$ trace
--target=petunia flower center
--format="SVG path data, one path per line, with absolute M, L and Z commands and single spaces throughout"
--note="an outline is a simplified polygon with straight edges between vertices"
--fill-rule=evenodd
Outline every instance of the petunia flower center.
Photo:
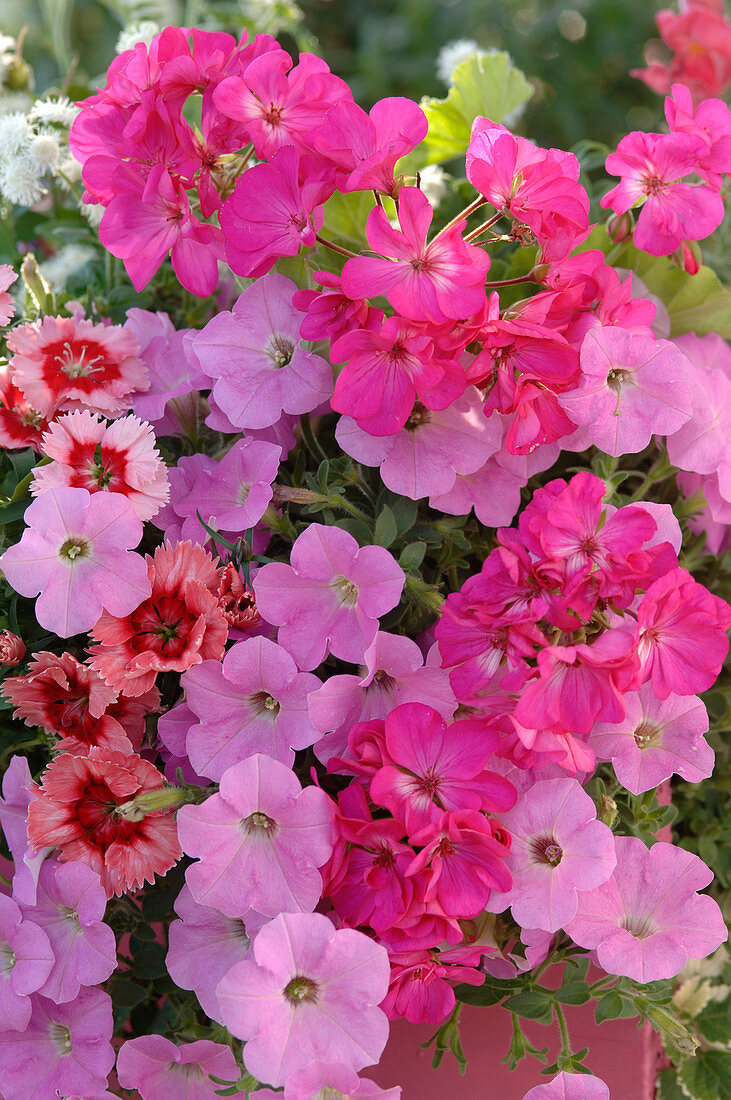
M 610 370 L 607 376 L 607 386 L 618 394 L 622 385 L 627 383 L 631 377 L 631 372 L 621 368 L 615 367 Z
M 657 931 L 657 927 L 650 917 L 643 917 L 628 914 L 620 921 L 620 927 L 628 932 L 635 937 L 641 940 L 647 939 Z
M 13 968 L 17 960 L 15 954 L 7 941 L 3 940 L 0 943 L 0 974 L 8 974 Z
M 277 822 L 262 811 L 255 811 L 246 818 L 243 823 L 245 831 L 249 834 L 255 833 L 273 836 L 277 831 Z
M 563 851 L 561 847 L 552 836 L 544 836 L 531 839 L 529 846 L 536 861 L 554 867 L 559 865 L 563 856 Z
M 341 605 L 350 608 L 355 607 L 358 600 L 358 588 L 356 584 L 345 577 L 341 575 L 336 575 L 329 584 L 335 591 Z
M 420 402 L 416 402 L 413 409 L 403 428 L 408 431 L 413 431 L 421 426 L 430 422 L 432 416 L 431 412 L 424 407 Z
M 658 739 L 662 731 L 661 727 L 654 722 L 644 719 L 636 728 L 633 735 L 636 744 L 640 749 L 644 749 L 654 744 Z
M 60 557 L 71 563 L 90 556 L 90 545 L 88 541 L 82 537 L 78 536 L 70 536 L 61 546 L 58 552 Z
M 64 1025 L 57 1022 L 51 1022 L 49 1029 L 49 1037 L 55 1046 L 60 1055 L 65 1055 L 71 1052 L 72 1048 L 70 1029 Z
M 270 694 L 263 690 L 251 694 L 247 697 L 246 702 L 253 717 L 260 718 L 267 718 L 272 720 L 276 718 L 280 711 L 280 703 Z
M 301 975 L 296 975 L 285 987 L 283 991 L 284 997 L 291 1004 L 296 1006 L 305 1002 L 317 1002 L 319 991 L 318 983 L 312 979 Z
M 274 334 L 270 341 L 267 353 L 275 368 L 281 368 L 288 365 L 291 361 L 295 348 L 293 341 L 282 334 Z M 304 228 L 304 226 L 298 226 L 298 228 Z

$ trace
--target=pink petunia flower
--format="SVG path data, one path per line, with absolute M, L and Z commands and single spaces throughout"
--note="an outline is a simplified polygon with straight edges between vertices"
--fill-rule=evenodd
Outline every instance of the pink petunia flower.
M 290 1074 L 285 1083 L 283 1093 L 264 1088 L 251 1093 L 251 1100 L 310 1100 L 314 1098 L 331 1096 L 335 1100 L 397 1100 L 402 1095 L 400 1086 L 387 1089 L 383 1089 L 372 1080 L 359 1077 L 348 1066 L 318 1061 L 306 1067 Z
M 113 1030 L 111 998 L 99 988 L 83 988 L 75 1000 L 59 1005 L 38 995 L 33 995 L 31 1020 L 24 1032 L 0 1029 L 0 1087 L 5 1095 L 24 1100 L 73 1094 L 83 1097 L 95 1097 L 105 1090 L 108 1075 L 114 1064 L 114 1050 L 110 1041 Z
M 92 494 L 102 491 L 123 494 L 130 502 L 136 513 L 143 522 L 152 518 L 168 499 L 169 491 L 167 468 L 155 446 L 156 440 L 151 426 L 130 415 L 108 425 L 99 417 L 85 410 L 70 413 L 55 420 L 43 436 L 43 452 L 53 460 L 50 465 L 36 467 L 30 489 L 33 495 L 38 496 L 50 489 L 66 486 L 85 488 Z
M 249 286 L 234 304 L 232 312 L 218 313 L 193 340 L 193 348 L 203 370 L 213 381 L 213 394 L 236 428 L 265 428 L 275 424 L 283 412 L 299 414 L 310 411 L 328 399 L 332 391 L 332 369 L 324 359 L 305 350 L 300 340 L 301 315 L 291 302 L 296 285 L 281 274 L 273 273 Z
M 221 778 L 219 791 L 200 805 L 182 807 L 178 814 L 178 831 L 185 853 L 200 859 L 186 870 L 186 880 L 196 901 L 217 908 L 228 917 L 242 917 L 251 908 L 265 915 L 314 909 L 321 894 L 322 880 L 317 868 L 323 866 L 332 852 L 330 799 L 317 786 L 302 787 L 289 767 L 258 753 L 228 768 Z
M 387 993 L 390 969 L 386 949 L 352 928 L 336 930 L 326 917 L 313 913 L 280 914 L 257 934 L 252 951 L 254 957 L 237 964 L 221 982 L 217 991 L 226 1025 L 235 1036 L 247 1040 L 243 1059 L 250 1073 L 279 1087 L 291 1074 L 327 1057 L 355 1071 L 379 1060 L 389 1034 L 386 1014 L 378 1006 Z
M 147 367 L 150 383 L 149 390 L 133 395 L 132 409 L 138 417 L 153 424 L 158 435 L 175 434 L 179 429 L 180 416 L 184 411 L 186 400 L 192 392 L 208 388 L 208 381 L 202 372 L 195 356 L 189 353 L 191 344 L 190 337 L 196 330 L 176 330 L 167 314 L 134 308 L 128 310 L 124 328 L 130 332 L 138 342 L 140 357 Z
M 596 806 L 575 779 L 539 780 L 525 791 L 512 810 L 502 813 L 501 819 L 511 836 L 511 847 L 505 862 L 513 878 L 512 888 L 502 896 L 492 893 L 489 906 L 496 911 L 511 905 L 515 921 L 522 926 L 556 933 L 577 913 L 579 892 L 601 886 L 612 875 L 616 862 L 612 831 L 596 818 Z
M 599 963 L 608 973 L 623 975 L 642 983 L 673 977 L 681 971 L 687 959 L 705 958 L 727 939 L 727 930 L 719 907 L 711 897 L 696 892 L 711 883 L 714 874 L 697 856 L 671 844 L 658 842 L 649 851 L 640 839 L 629 836 L 616 836 L 617 865 L 613 877 L 598 888 L 580 893 L 577 916 L 564 929 L 577 944 L 595 951 Z
M 691 418 L 693 406 L 689 372 L 684 355 L 671 342 L 654 340 L 646 336 L 613 326 L 593 328 L 585 337 L 581 351 L 582 375 L 577 389 L 560 395 L 559 402 L 573 420 L 585 430 L 587 442 L 614 456 L 641 451 L 650 441 L 653 434 L 671 435 Z
M 149 383 L 147 371 L 139 356 L 137 344 L 131 334 L 119 326 L 99 324 L 84 319 L 45 316 L 42 320 L 18 326 L 8 337 L 8 347 L 13 354 L 10 362 L 11 380 L 22 392 L 31 406 L 43 416 L 49 417 L 58 411 L 70 411 L 86 408 L 111 416 L 127 411 L 133 391 L 147 390 Z
M 222 662 L 209 660 L 188 670 L 182 678 L 187 704 L 198 722 L 190 728 L 186 740 L 187 754 L 194 768 L 202 775 L 218 781 L 229 767 L 259 752 L 288 765 L 294 762 L 294 749 L 303 749 L 314 742 L 318 735 L 308 716 L 308 696 L 322 684 L 313 674 L 300 672 L 291 656 L 285 649 L 263 636 L 236 643 L 225 655 Z
M 51 852 L 51 846 L 35 849 L 29 839 L 27 827 L 28 807 L 38 789 L 31 776 L 26 756 L 12 755 L 2 780 L 2 796 L 0 800 L 0 825 L 10 852 L 14 868 L 13 879 L 13 892 L 16 900 L 32 905 L 35 900 L 38 877 L 43 863 Z
M 124 1089 L 136 1089 L 147 1100 L 167 1100 L 173 1095 L 190 1100 L 217 1100 L 222 1085 L 212 1079 L 210 1075 L 233 1083 L 239 1080 L 240 1072 L 230 1047 L 206 1040 L 202 1040 L 178 1046 L 161 1035 L 153 1033 L 126 1040 L 118 1050 L 116 1071 L 119 1082 Z
M 248 954 L 251 939 L 266 919 L 252 911 L 246 915 L 246 924 L 239 918 L 228 918 L 218 910 L 196 902 L 188 886 L 184 885 L 174 904 L 175 911 L 180 919 L 173 920 L 169 927 L 169 942 L 166 965 L 171 978 L 180 988 L 193 990 L 207 1016 L 219 1023 L 223 1023 L 216 993 L 216 989 L 222 977 Z
M 117 965 L 116 941 L 113 929 L 103 921 L 108 898 L 96 872 L 81 862 L 58 863 L 53 860 L 46 860 L 40 870 L 35 906 L 21 905 L 24 916 L 39 925 L 48 936 L 55 959 L 54 966 L 38 992 L 58 1004 L 74 1000 L 82 987 L 98 985 L 110 977 Z
M 443 322 L 468 317 L 477 312 L 485 302 L 484 280 L 489 266 L 489 257 L 482 249 L 464 242 L 462 235 L 466 223 L 460 222 L 426 242 L 433 215 L 432 208 L 426 196 L 416 187 L 404 187 L 398 193 L 399 231 L 391 226 L 384 210 L 376 205 L 369 215 L 366 228 L 369 246 L 379 255 L 375 257 L 360 256 L 347 260 L 342 273 L 342 287 L 347 296 L 356 299 L 386 294 L 394 309 L 404 317 L 419 321 Z
M 635 131 L 622 138 L 615 152 L 606 159 L 607 173 L 622 176 L 621 182 L 602 198 L 600 205 L 619 214 L 625 213 L 644 197 L 634 233 L 634 243 L 639 249 L 658 256 L 671 254 L 685 241 L 702 240 L 711 234 L 723 220 L 724 206 L 720 195 L 705 183 L 693 184 L 680 182 L 696 170 L 698 163 L 707 153 L 707 143 L 699 136 L 688 133 L 654 134 Z
M 40 926 L 25 915 L 14 900 L 0 893 L 0 1031 L 23 1032 L 31 1020 L 32 1004 L 30 995 L 41 988 L 55 964 L 55 955 L 45 931 Z
M 645 684 L 639 692 L 625 694 L 626 716 L 620 724 L 597 724 L 591 731 L 590 744 L 600 760 L 611 760 L 619 782 L 635 795 L 654 789 L 673 774 L 678 774 L 688 782 L 696 783 L 711 776 L 714 764 L 714 751 L 702 735 L 709 729 L 709 718 L 703 702 L 697 697 L 671 694 L 664 700 L 658 699 L 650 684 Z
M 105 609 L 117 616 L 128 615 L 150 594 L 150 584 L 144 559 L 132 551 L 142 537 L 142 526 L 130 503 L 119 493 L 90 493 L 85 489 L 65 487 L 47 490 L 26 509 L 25 520 L 28 525 L 19 543 L 7 549 L 0 559 L 0 563 L 9 583 L 23 595 L 30 597 L 40 594 L 36 604 L 36 617 L 42 626 L 64 638 L 91 629 Z
M 266 564 L 256 575 L 254 587 L 258 610 L 265 620 L 280 627 L 278 642 L 290 651 L 301 670 L 313 670 L 329 652 L 346 661 L 361 662 L 378 629 L 378 619 L 398 604 L 404 581 L 404 573 L 386 549 L 375 546 L 359 547 L 354 537 L 340 528 L 311 524 L 293 543 L 289 565 L 278 563 Z
M 596 1077 L 582 1073 L 574 1073 L 561 1072 L 550 1081 L 531 1088 L 525 1095 L 523 1100 L 610 1100 L 610 1094 L 607 1086 L 603 1081 Z

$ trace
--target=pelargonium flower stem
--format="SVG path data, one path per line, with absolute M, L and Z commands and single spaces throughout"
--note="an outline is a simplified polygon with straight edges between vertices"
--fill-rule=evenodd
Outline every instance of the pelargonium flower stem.
M 347 249 L 346 249 L 330 241 L 319 234 L 315 234 L 316 239 L 319 243 L 340 254 L 349 258 L 355 257 L 360 254 Z
M 449 221 L 436 235 L 435 239 L 447 232 L 455 225 L 466 218 L 472 213 L 482 206 L 487 204 L 487 200 L 482 196 L 478 196 L 475 200 Z

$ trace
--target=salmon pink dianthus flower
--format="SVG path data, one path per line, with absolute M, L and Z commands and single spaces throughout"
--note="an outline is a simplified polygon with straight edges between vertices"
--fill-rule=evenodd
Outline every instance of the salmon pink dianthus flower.
M 141 603 L 133 613 L 123 617 L 103 614 L 91 632 L 98 643 L 89 649 L 93 657 L 91 664 L 114 689 L 133 697 L 141 695 L 153 686 L 158 672 L 168 671 L 183 672 L 205 659 L 222 657 L 229 624 L 219 605 L 217 594 L 219 572 L 211 556 L 198 544 L 183 541 L 172 547 L 168 544 L 157 548 L 153 557 L 148 557 L 148 575 L 152 591 L 150 597 Z
M 59 409 L 64 411 L 87 408 L 112 416 L 124 412 L 130 406 L 132 393 L 149 388 L 149 379 L 146 367 L 138 355 L 138 346 L 131 334 L 120 326 L 97 324 L 84 319 L 45 316 L 42 320 L 18 326 L 8 337 L 8 346 L 13 355 L 10 361 L 11 379 L 28 401 L 42 416 L 49 417 Z
M 65 753 L 56 757 L 46 770 L 28 810 L 28 835 L 34 847 L 55 846 L 59 861 L 77 861 L 89 865 L 99 876 L 108 896 L 140 888 L 146 882 L 153 882 L 155 874 L 164 874 L 181 856 L 174 813 L 169 798 L 165 806 L 164 777 L 153 765 L 139 756 L 93 747 L 85 758 Z M 159 791 L 161 807 L 146 811 L 144 796 Z

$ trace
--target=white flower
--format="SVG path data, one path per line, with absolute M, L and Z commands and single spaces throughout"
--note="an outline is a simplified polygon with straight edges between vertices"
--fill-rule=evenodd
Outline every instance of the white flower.
M 0 54 L 14 54 L 17 47 L 16 40 L 11 36 L 0 34 Z
M 434 164 L 427 166 L 420 171 L 420 187 L 422 191 L 426 196 L 433 207 L 437 207 L 447 192 L 447 181 L 449 177 L 439 165 Z
M 31 102 L 29 95 L 25 92 L 3 92 L 0 96 L 0 117 L 11 113 L 26 112 L 30 106 Z
M 44 279 L 52 291 L 59 292 L 64 289 L 69 276 L 97 255 L 96 251 L 93 247 L 86 245 L 70 244 L 63 247 L 51 257 L 38 266 Z
M 57 134 L 50 130 L 41 130 L 31 141 L 28 156 L 41 172 L 53 172 L 58 166 L 61 156 L 61 146 Z
M 0 169 L 0 191 L 10 202 L 26 206 L 30 206 L 39 201 L 45 193 L 41 180 L 42 174 L 28 156 L 21 155 L 5 158 Z
M 28 114 L 30 121 L 45 124 L 57 124 L 69 128 L 78 114 L 80 109 L 65 96 L 58 96 L 36 100 Z
M 145 20 L 128 24 L 120 33 L 116 45 L 116 51 L 118 55 L 132 48 L 140 42 L 149 47 L 153 39 L 160 31 L 159 25 L 151 20 Z
M 100 204 L 95 204 L 79 203 L 79 209 L 81 213 L 92 227 L 98 228 L 104 213 L 104 207 Z
M 437 75 L 443 80 L 445 84 L 450 84 L 454 69 L 460 64 L 476 53 L 483 57 L 485 51 L 481 49 L 476 41 L 471 39 L 458 39 L 444 45 L 439 52 L 436 64 Z
M 81 182 L 82 172 L 82 168 L 78 161 L 72 156 L 67 155 L 63 158 L 58 166 L 57 171 L 58 175 L 57 180 L 59 186 L 64 190 L 70 192 L 74 189 L 69 184 L 77 184 Z
M 0 117 L 0 158 L 5 161 L 22 153 L 27 153 L 30 143 L 35 135 L 25 115 L 20 112 L 15 111 Z

